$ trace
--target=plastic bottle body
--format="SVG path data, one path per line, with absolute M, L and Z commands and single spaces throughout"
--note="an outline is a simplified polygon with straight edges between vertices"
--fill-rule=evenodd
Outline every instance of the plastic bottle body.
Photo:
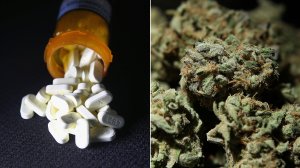
M 56 26 L 54 37 L 50 39 L 47 45 L 45 50 L 44 57 L 49 73 L 55 78 L 59 77 L 63 77 L 65 71 L 68 66 L 69 60 L 67 52 L 76 46 L 80 46 L 94 50 L 102 59 L 104 70 L 104 74 L 106 73 L 112 58 L 111 52 L 107 45 L 108 45 L 109 32 L 108 27 L 107 21 L 105 19 L 95 12 L 83 9 L 77 9 L 68 12 L 60 17 Z

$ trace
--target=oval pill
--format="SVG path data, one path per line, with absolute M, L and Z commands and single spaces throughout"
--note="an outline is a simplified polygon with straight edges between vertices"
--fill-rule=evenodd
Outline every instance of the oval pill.
M 78 94 L 80 97 L 82 102 L 84 102 L 88 97 L 90 93 L 88 91 L 84 90 L 76 90 L 72 93 Z
M 49 101 L 46 108 L 46 113 L 45 111 L 47 119 L 51 121 L 56 119 L 56 114 L 58 111 L 58 109 L 54 107 L 51 101 Z
M 71 128 L 64 129 L 65 132 L 69 134 L 76 135 L 76 125 L 75 128 L 71 127 Z
M 82 67 L 90 65 L 91 62 L 97 58 L 96 55 L 96 53 L 94 52 L 95 51 L 89 48 L 85 48 L 82 53 L 79 65 L 79 67 Z
M 83 119 L 78 119 L 77 121 L 75 137 L 75 143 L 77 147 L 82 149 L 86 148 L 89 144 L 89 136 L 90 138 L 89 131 L 89 125 L 87 120 Z
M 111 93 L 110 93 L 107 91 L 104 91 L 100 92 L 88 98 L 85 102 L 85 106 L 89 109 L 91 110 L 98 109 L 101 107 L 102 107 L 110 103 L 112 100 L 113 99 Z
M 76 107 L 82 104 L 82 102 L 80 94 L 72 93 L 64 95 L 65 96 L 72 101 L 75 106 Z
M 58 85 L 47 85 L 46 88 L 46 93 L 52 95 L 56 95 L 60 94 L 61 95 L 65 94 L 70 93 L 73 91 L 73 87 L 69 85 L 65 84 L 62 84 Z
M 101 62 L 96 60 L 94 61 L 90 64 L 90 67 L 88 77 L 90 81 L 90 82 L 95 83 L 100 83 L 102 80 L 103 67 Z
M 40 89 L 36 96 L 36 99 L 41 102 L 46 104 L 50 99 L 50 94 L 49 96 L 46 92 L 46 87 L 44 87 Z
M 58 109 L 60 110 L 58 111 L 67 112 L 71 111 L 74 107 L 74 105 L 72 101 L 65 96 L 61 95 L 55 95 L 51 97 L 51 99 L 53 106 L 57 108 Z
M 114 115 L 118 115 L 118 114 L 115 110 L 111 109 L 109 105 L 107 105 L 98 110 L 98 114 L 100 111 L 106 111 Z
M 75 112 L 68 112 L 70 113 L 65 113 L 67 114 L 62 115 L 57 119 L 60 127 L 64 129 L 74 128 L 76 127 L 76 123 L 78 119 L 83 118 L 80 116 L 81 115 Z
M 123 127 L 125 122 L 123 118 L 123 117 L 120 116 L 110 112 L 110 108 L 101 108 L 99 111 L 98 115 L 97 116 L 100 123 L 106 126 L 108 126 L 114 128 L 119 128 Z
M 57 143 L 62 144 L 67 143 L 69 140 L 69 134 L 62 129 L 60 127 L 59 129 L 58 122 L 57 120 L 53 120 L 48 123 L 48 129 L 50 133 L 56 141 Z
M 73 66 L 77 66 L 79 65 L 80 57 L 80 53 L 79 48 L 75 46 L 75 47 L 69 49 L 69 53 L 67 65 L 69 67 L 66 69 L 71 69 L 69 68 Z
M 90 85 L 87 83 L 79 83 L 77 87 L 77 89 L 81 90 L 85 90 L 89 91 L 90 89 Z
M 20 112 L 22 118 L 25 119 L 29 119 L 33 117 L 34 115 L 34 114 L 33 110 L 28 107 L 25 103 L 25 100 L 26 96 L 22 98 Z
M 100 84 L 94 84 L 91 88 L 92 93 L 98 93 L 105 90 L 105 89 L 104 85 Z
M 93 114 L 85 107 L 82 105 L 80 105 L 80 106 L 76 108 L 76 110 L 83 118 L 89 120 L 87 121 L 91 122 L 92 125 L 97 125 L 95 124 L 99 123 L 97 117 Z
M 61 116 L 66 114 L 70 112 L 68 111 L 64 111 L 58 110 L 56 113 L 56 119 L 60 118 Z
M 67 78 L 81 78 L 82 71 L 79 67 L 71 66 L 65 74 L 64 77 Z
M 46 107 L 46 105 L 38 101 L 37 100 L 35 96 L 36 95 L 30 94 L 26 96 L 24 100 L 24 101 L 28 108 L 29 108 L 35 112 L 37 114 L 42 117 L 46 116 L 45 115 Z
M 114 129 L 113 128 L 100 126 L 101 127 L 96 127 L 92 128 L 90 134 L 91 136 L 90 141 L 93 142 L 108 142 L 114 140 L 116 136 L 116 133 Z
M 68 85 L 77 85 L 79 83 L 79 79 L 75 78 L 55 78 L 53 81 L 53 85 L 67 84 Z

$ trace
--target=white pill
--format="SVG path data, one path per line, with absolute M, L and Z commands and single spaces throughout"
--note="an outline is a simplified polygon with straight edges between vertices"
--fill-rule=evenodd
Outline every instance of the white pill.
M 101 62 L 96 60 L 94 61 L 90 64 L 90 67 L 88 77 L 90 81 L 90 82 L 95 83 L 100 83 L 102 79 L 103 67 L 101 63 L 99 63 Z
M 51 97 L 51 99 L 53 106 L 57 108 L 58 110 L 59 108 L 59 111 L 63 112 L 67 112 L 71 111 L 74 107 L 74 104 L 73 103 L 70 99 L 65 96 L 61 95 L 55 95 Z
M 96 59 L 96 54 L 93 50 L 89 48 L 85 48 L 82 53 L 81 59 L 80 60 L 79 67 L 81 67 L 88 66 L 92 61 Z
M 62 115 L 57 119 L 60 127 L 64 129 L 76 128 L 74 127 L 76 127 L 76 123 L 78 119 L 83 118 L 80 116 L 81 115 L 75 112 L 70 112 L 68 113 L 67 113 L 63 115 Z
M 91 88 L 92 93 L 98 93 L 105 90 L 105 89 L 104 85 L 100 84 L 94 84 Z
M 68 111 L 62 111 L 60 110 L 56 112 L 56 119 L 60 118 L 62 116 L 67 114 L 68 113 L 70 112 Z
M 107 91 L 104 91 L 100 92 L 90 97 L 85 101 L 85 105 L 88 109 L 93 110 L 98 109 L 108 104 L 112 101 L 112 97 L 111 93 L 110 93 Z
M 76 110 L 83 118 L 88 120 L 92 125 L 97 125 L 95 124 L 99 123 L 96 116 L 92 113 L 85 107 L 82 105 L 80 105 L 80 106 L 76 108 Z
M 76 135 L 76 125 L 74 128 L 70 128 L 64 129 L 65 132 L 69 134 Z
M 116 133 L 114 129 L 113 128 L 100 126 L 101 127 L 95 127 L 91 128 L 90 133 L 91 136 L 90 141 L 93 142 L 107 142 L 111 141 L 116 137 Z
M 85 90 L 89 91 L 90 89 L 90 85 L 87 83 L 79 83 L 77 87 L 77 90 Z
M 71 93 L 63 95 L 65 96 L 72 101 L 75 106 L 76 107 L 82 104 L 81 95 L 76 93 Z
M 82 71 L 79 67 L 71 66 L 65 74 L 64 77 L 67 78 L 81 78 Z
M 46 115 L 47 119 L 51 121 L 56 119 L 56 114 L 58 111 L 58 109 L 53 106 L 52 101 L 49 101 L 46 108 Z
M 21 103 L 20 113 L 22 118 L 25 119 L 29 119 L 33 117 L 34 115 L 34 113 L 32 109 L 28 107 L 25 103 L 25 99 L 28 95 L 24 97 L 23 96 Z
M 88 77 L 89 71 L 85 69 L 83 69 L 81 74 L 81 78 L 83 82 L 89 82 L 89 78 Z
M 25 103 L 29 109 L 30 108 L 32 110 L 37 114 L 42 117 L 46 116 L 45 115 L 46 108 L 46 104 L 44 104 L 40 102 L 36 99 L 35 95 L 31 94 L 28 95 L 24 97 L 26 98 L 24 99 Z
M 98 114 L 100 111 L 106 111 L 111 114 L 116 115 L 118 115 L 118 113 L 113 109 L 109 107 L 111 106 L 107 105 L 98 110 Z
M 79 66 L 80 58 L 80 51 L 77 47 L 73 47 L 69 49 L 68 65 L 68 69 L 70 69 L 70 67 L 75 66 Z
M 73 91 L 73 87 L 69 85 L 65 84 L 62 84 L 58 85 L 47 85 L 46 88 L 46 93 L 51 95 L 55 95 L 59 94 L 63 95 L 64 94 L 71 93 Z
M 63 129 L 59 128 L 59 125 L 57 120 L 53 120 L 48 123 L 48 129 L 50 133 L 53 137 L 59 144 L 63 144 L 69 141 L 69 134 L 65 131 Z
M 80 97 L 83 103 L 86 99 L 87 99 L 90 94 L 88 91 L 84 90 L 76 90 L 72 93 L 79 94 Z
M 68 85 L 77 85 L 79 83 L 79 79 L 75 78 L 57 78 L 53 80 L 53 85 L 67 84 Z
M 46 87 L 44 87 L 40 89 L 36 96 L 36 99 L 42 103 L 46 103 L 45 104 L 50 100 L 50 94 L 49 96 L 46 92 Z
M 82 149 L 86 148 L 89 144 L 89 135 L 90 137 L 89 129 L 89 125 L 87 120 L 83 119 L 78 119 L 77 121 L 75 137 L 75 143 L 77 147 Z
M 120 116 L 115 114 L 114 112 L 109 112 L 112 110 L 107 106 L 104 107 L 100 109 L 99 110 L 98 114 L 97 116 L 100 123 L 106 126 L 108 126 L 114 128 L 119 128 L 123 127 L 125 122 L 123 118 L 123 117 Z

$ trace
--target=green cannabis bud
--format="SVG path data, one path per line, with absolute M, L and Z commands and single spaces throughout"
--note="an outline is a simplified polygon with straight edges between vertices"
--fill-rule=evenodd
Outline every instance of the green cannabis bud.
M 255 45 L 272 46 L 278 46 L 277 41 L 273 38 L 272 27 L 268 22 L 260 23 L 253 22 L 248 13 L 240 10 L 239 11 L 233 10 L 223 7 L 213 0 L 189 0 L 181 4 L 175 12 L 170 24 L 173 29 L 182 36 L 182 38 L 192 45 L 195 40 L 199 41 L 204 39 L 208 37 L 216 37 L 225 40 L 228 36 L 232 34 L 236 36 L 240 41 L 244 42 L 248 42 Z
M 274 60 L 275 51 L 270 48 L 263 48 L 239 42 L 234 36 L 230 36 L 224 41 L 214 38 L 196 43 L 194 49 L 187 50 L 186 56 L 182 60 L 183 66 L 181 70 L 181 86 L 189 92 L 196 96 L 200 101 L 200 105 L 207 106 L 210 110 L 213 101 L 221 101 L 231 94 L 242 92 L 246 94 L 253 95 L 260 92 L 263 89 L 269 86 L 278 77 L 277 64 Z
M 268 0 L 259 0 L 259 7 L 255 10 L 248 12 L 240 10 L 231 10 L 220 5 L 214 0 L 189 0 L 181 4 L 174 13 L 173 17 L 170 23 L 170 27 L 176 31 L 184 41 L 188 49 L 195 41 L 201 41 L 211 37 L 216 37 L 224 40 L 233 34 L 239 41 L 248 43 L 262 47 L 269 47 L 275 50 L 275 58 L 280 60 L 281 67 L 282 69 L 290 65 L 294 65 L 288 60 L 294 55 L 299 55 L 300 52 L 298 48 L 300 48 L 299 37 L 299 33 L 293 28 L 280 20 L 282 14 L 284 10 L 283 5 L 275 4 Z
M 289 83 L 286 83 L 281 85 L 281 94 L 286 102 L 291 103 L 295 103 L 300 104 L 300 85 L 293 86 Z
M 155 41 L 152 41 L 151 54 L 151 63 L 152 79 L 171 83 L 172 82 L 177 81 L 181 78 L 179 77 L 180 69 L 180 59 L 178 53 L 180 49 L 177 34 L 171 29 L 164 29 L 162 34 L 159 37 L 157 34 Z
M 158 83 L 153 82 L 151 86 L 151 167 L 153 168 L 164 167 L 171 168 L 175 166 L 189 167 L 193 167 L 201 164 L 201 161 L 203 157 L 202 150 L 202 145 L 199 138 L 199 134 L 202 123 L 198 115 L 191 106 L 186 96 L 181 91 L 177 91 L 173 89 L 165 90 L 159 87 Z
M 271 168 L 300 167 L 300 39 L 300 31 L 282 21 L 282 16 L 286 9 L 282 4 L 268 0 L 258 0 L 258 7 L 248 11 L 230 9 L 221 5 L 215 0 L 187 0 L 181 2 L 178 8 L 165 11 L 155 8 L 151 8 L 151 77 L 153 81 L 151 85 L 151 168 L 165 167 L 169 168 L 184 167 L 217 167 L 240 168 L 257 168 L 266 167 Z
M 151 22 L 152 20 L 151 27 L 151 68 L 152 76 L 151 76 L 153 80 L 157 80 L 163 82 L 169 82 L 179 81 L 180 77 L 179 78 L 180 68 L 180 54 L 184 56 L 184 49 L 176 32 L 171 29 L 167 27 L 166 18 L 159 9 L 155 8 L 151 8 Z
M 275 3 L 270 0 L 259 0 L 259 6 L 255 9 L 249 12 L 250 17 L 253 23 L 260 25 L 267 23 L 272 23 L 269 26 L 268 36 L 270 36 L 266 42 L 261 41 L 260 45 L 266 45 L 273 48 L 278 50 L 278 53 L 280 58 L 279 62 L 280 66 L 280 69 L 284 69 L 290 66 L 290 72 L 293 77 L 300 75 L 297 71 L 300 64 L 298 57 L 300 53 L 300 45 L 299 41 L 300 35 L 298 30 L 280 20 L 286 8 L 281 4 Z
M 214 103 L 214 112 L 221 122 L 213 129 L 207 133 L 207 137 L 208 141 L 222 145 L 226 151 L 227 159 L 227 165 L 230 167 L 269 167 L 273 168 L 284 167 L 288 164 L 289 165 L 299 166 L 299 152 L 297 149 L 292 149 L 291 146 L 295 146 L 297 148 L 298 143 L 296 140 L 300 135 L 300 117 L 300 106 L 296 105 L 286 104 L 280 109 L 271 110 L 268 103 L 259 101 L 241 94 L 236 94 L 229 97 L 225 101 L 218 103 Z M 285 157 L 290 155 L 290 158 Z

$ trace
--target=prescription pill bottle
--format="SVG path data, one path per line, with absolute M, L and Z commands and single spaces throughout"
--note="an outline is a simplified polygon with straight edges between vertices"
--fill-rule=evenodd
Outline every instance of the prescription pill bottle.
M 75 46 L 79 46 L 89 48 L 95 51 L 100 57 L 103 64 L 103 74 L 104 76 L 112 60 L 112 55 L 110 50 L 108 47 L 108 40 L 109 34 L 108 25 L 110 18 L 111 12 L 111 8 L 109 4 L 106 0 L 64 0 L 61 5 L 55 32 L 53 36 L 49 41 L 45 49 L 44 56 L 44 60 L 47 64 L 47 68 L 52 77 L 56 78 L 63 77 L 65 72 L 67 71 L 68 55 L 66 52 L 70 52 Z

